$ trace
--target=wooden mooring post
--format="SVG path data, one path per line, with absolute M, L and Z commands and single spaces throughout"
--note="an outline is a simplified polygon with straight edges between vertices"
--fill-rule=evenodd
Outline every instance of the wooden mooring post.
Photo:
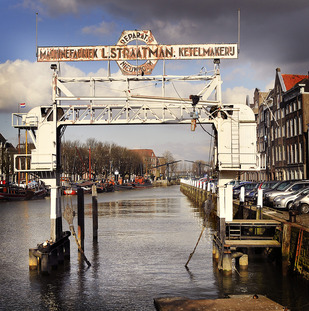
M 84 232 L 85 228 L 84 215 L 84 193 L 82 188 L 78 188 L 77 195 L 78 196 L 77 198 L 78 218 L 78 238 L 79 246 L 80 244 L 82 250 L 84 250 Z
M 92 208 L 93 226 L 93 240 L 94 242 L 98 241 L 98 213 L 97 196 L 97 189 L 95 185 L 93 185 L 92 188 Z

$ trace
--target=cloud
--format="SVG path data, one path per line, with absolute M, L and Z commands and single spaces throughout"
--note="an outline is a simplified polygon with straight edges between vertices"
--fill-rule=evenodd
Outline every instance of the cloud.
M 309 58 L 308 49 L 309 41 L 304 39 L 307 34 L 308 25 L 309 5 L 308 1 L 302 0 L 253 0 L 247 1 L 213 0 L 205 1 L 195 0 L 182 2 L 159 0 L 155 1 L 133 0 L 129 1 L 125 0 L 26 0 L 22 2 L 29 7 L 43 7 L 46 12 L 54 17 L 66 14 L 82 14 L 86 11 L 95 11 L 117 23 L 133 25 L 134 28 L 151 29 L 158 42 L 163 44 L 184 43 L 215 43 L 226 42 L 230 43 L 237 42 L 237 12 L 240 8 L 241 16 L 240 44 L 242 61 L 252 63 L 252 69 L 260 75 L 271 68 L 282 67 L 283 72 L 303 74 L 307 72 Z M 115 27 L 115 24 L 104 21 L 100 24 L 88 25 L 83 28 L 84 33 L 92 33 L 102 36 Z
M 19 103 L 25 102 L 28 107 L 50 103 L 51 87 L 50 88 L 51 78 L 51 69 L 48 70 L 49 64 L 44 64 L 32 63 L 28 61 L 17 60 L 13 62 L 8 61 L 3 64 L 0 64 L 0 91 L 1 95 L 0 100 L 0 110 L 5 111 L 16 112 Z
M 52 92 L 51 88 L 52 74 L 49 63 L 43 63 L 31 62 L 24 60 L 17 60 L 13 62 L 8 61 L 0 65 L 0 110 L 8 112 L 16 112 L 19 103 L 25 102 L 28 108 L 43 105 L 47 105 L 51 104 L 51 96 Z M 197 94 L 203 87 L 203 83 L 178 82 L 174 81 L 166 84 L 165 95 L 169 97 L 183 98 L 187 98 L 192 94 Z M 108 95 L 113 96 L 125 96 L 125 92 L 127 88 L 126 83 L 116 81 L 112 83 L 104 83 L 96 85 L 96 94 L 104 96 Z M 140 95 L 149 95 L 162 96 L 162 88 L 160 83 L 131 82 L 130 86 L 132 93 Z M 246 96 L 254 92 L 244 87 L 228 88 L 223 94 L 223 98 L 224 102 L 233 103 L 245 103 Z M 66 77 L 82 77 L 87 75 L 84 72 L 70 64 L 62 63 L 61 65 L 60 75 Z M 89 84 L 82 83 L 77 85 L 68 84 L 67 88 L 71 90 L 76 96 L 89 95 Z M 88 76 L 107 76 L 107 71 L 102 68 L 95 72 L 91 72 Z M 121 72 L 117 71 L 113 76 L 119 76 Z
M 36 106 L 45 105 L 50 105 L 52 98 L 51 99 L 52 91 L 51 85 L 52 79 L 52 71 L 49 63 L 44 63 L 30 62 L 26 60 L 16 60 L 15 62 L 7 61 L 0 65 L 0 110 L 7 112 L 16 112 L 18 107 L 19 103 L 26 103 L 26 107 L 30 109 Z M 61 64 L 61 72 L 66 76 L 82 76 L 83 74 L 80 70 L 72 66 L 65 64 Z
M 100 36 L 104 36 L 114 32 L 116 28 L 116 24 L 113 22 L 106 22 L 102 21 L 99 25 L 93 25 L 87 26 L 82 29 L 82 33 L 87 34 L 95 35 Z
M 250 90 L 246 88 L 241 86 L 241 87 L 228 88 L 223 94 L 222 97 L 223 103 L 228 104 L 246 104 L 246 97 L 249 96 L 249 102 L 252 102 L 253 98 L 253 94 L 254 90 Z

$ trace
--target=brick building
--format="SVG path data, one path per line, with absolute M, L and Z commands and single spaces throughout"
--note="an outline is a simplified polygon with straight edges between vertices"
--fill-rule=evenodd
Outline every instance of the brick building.
M 133 149 L 130 151 L 137 153 L 142 159 L 140 174 L 144 176 L 148 176 L 151 177 L 156 176 L 157 169 L 155 168 L 154 167 L 158 165 L 158 160 L 153 150 L 151 149 Z
M 262 159 L 263 168 L 259 174 L 258 180 L 280 180 L 309 178 L 307 162 L 308 160 L 307 151 L 308 147 L 307 132 L 307 125 L 309 122 L 309 80 L 307 75 L 302 75 L 282 74 L 280 68 L 276 68 L 274 88 L 267 93 L 256 89 L 254 95 L 254 101 L 258 102 L 257 127 L 257 147 Z

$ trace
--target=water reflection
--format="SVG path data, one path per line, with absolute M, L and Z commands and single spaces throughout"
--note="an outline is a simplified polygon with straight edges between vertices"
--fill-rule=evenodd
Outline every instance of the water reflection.
M 230 294 L 264 294 L 282 304 L 298 310 L 306 310 L 304 306 L 308 305 L 308 284 L 297 279 L 282 276 L 280 268 L 268 262 L 261 256 L 255 256 L 253 261 L 249 260 L 249 267 L 248 271 L 235 270 L 229 278 L 219 272 L 212 260 L 212 237 L 217 221 L 200 208 L 194 206 L 176 187 L 147 189 L 140 191 L 98 194 L 99 227 L 97 243 L 92 240 L 92 217 L 91 196 L 85 196 L 85 253 L 91 264 L 90 269 L 79 255 L 74 238 L 71 236 L 71 258 L 69 262 L 55 270 L 53 275 L 43 276 L 34 271 L 28 271 L 28 249 L 49 237 L 49 200 L 22 202 L 0 205 L 0 236 L 0 246 L 3 251 L 0 252 L 0 309 L 9 310 L 21 309 L 28 310 L 154 310 L 153 299 L 157 297 L 182 296 L 194 299 L 223 297 Z M 206 218 L 206 228 L 187 269 L 184 266 L 195 245 Z M 76 210 L 76 197 L 66 202 L 64 197 L 62 205 L 69 204 Z M 64 221 L 63 230 L 70 230 Z

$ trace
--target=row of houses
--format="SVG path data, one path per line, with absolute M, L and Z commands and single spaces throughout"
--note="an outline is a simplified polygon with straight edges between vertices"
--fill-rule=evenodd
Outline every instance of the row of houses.
M 309 179 L 308 154 L 309 145 L 308 141 L 309 123 L 309 75 L 282 74 L 280 68 L 277 68 L 275 77 L 274 88 L 266 92 L 255 88 L 254 97 L 254 102 L 250 105 L 254 112 L 256 117 L 257 127 L 257 150 L 260 154 L 261 158 L 262 167 L 261 171 L 254 173 L 245 173 L 242 179 L 253 180 L 279 180 L 302 179 Z

